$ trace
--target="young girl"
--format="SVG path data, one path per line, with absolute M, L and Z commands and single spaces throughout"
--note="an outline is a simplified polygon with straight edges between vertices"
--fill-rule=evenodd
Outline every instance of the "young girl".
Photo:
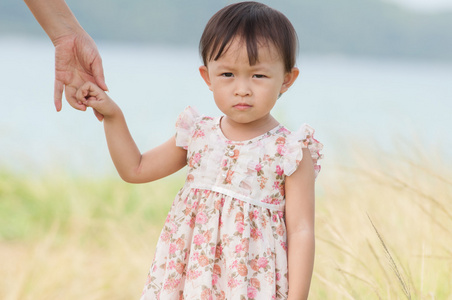
M 80 102 L 91 107 L 104 116 L 104 126 L 111 157 L 121 177 L 127 182 L 138 183 L 153 181 L 168 175 L 188 165 L 186 182 L 174 201 L 159 239 L 147 282 L 141 299 L 286 299 L 295 300 L 307 298 L 312 274 L 314 255 L 314 180 L 320 169 L 317 163 L 322 145 L 313 138 L 314 129 L 304 124 L 297 132 L 291 132 L 269 114 L 277 100 L 295 81 L 300 71 L 295 66 L 297 42 L 295 31 L 284 15 L 262 4 L 254 2 L 242 2 L 225 7 L 210 19 L 201 38 L 200 49 L 204 64 L 198 70 L 212 93 L 216 104 L 225 116 L 214 118 L 200 115 L 194 108 L 189 107 L 177 118 L 176 135 L 163 144 L 141 155 L 129 132 L 123 114 L 117 105 L 96 85 L 88 82 L 78 90 L 77 97 Z

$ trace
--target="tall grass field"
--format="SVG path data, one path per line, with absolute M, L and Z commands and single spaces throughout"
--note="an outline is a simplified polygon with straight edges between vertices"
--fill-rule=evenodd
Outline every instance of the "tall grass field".
M 317 181 L 316 218 L 316 256 L 310 299 L 452 299 L 452 165 L 441 154 L 419 147 L 415 150 L 387 153 L 354 147 L 348 158 L 336 159 L 327 156 Z M 71 175 L 63 170 L 52 171 L 40 176 L 23 174 L 0 169 L 0 300 L 32 300 L 75 299 L 92 300 L 139 299 L 158 236 L 175 195 L 183 183 L 183 171 L 160 181 L 142 185 L 133 185 L 122 182 L 115 174 L 98 178 Z

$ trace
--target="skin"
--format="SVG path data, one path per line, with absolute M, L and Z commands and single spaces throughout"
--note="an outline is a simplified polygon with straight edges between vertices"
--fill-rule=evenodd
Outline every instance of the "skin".
M 108 90 L 105 81 L 103 70 L 102 61 L 95 43 L 89 35 L 84 31 L 67 5 L 64 0 L 24 0 L 28 7 L 51 40 L 55 47 L 55 75 L 54 98 L 55 107 L 57 111 L 61 111 L 62 107 L 62 95 L 64 90 L 66 99 L 71 106 L 79 110 L 86 111 L 86 106 L 76 99 L 76 91 L 80 88 L 82 84 L 88 81 L 94 82 L 105 91 Z M 97 119 L 102 120 L 103 116 L 96 111 L 95 112 Z
M 314 229 L 315 219 L 315 178 L 314 165 L 309 150 L 305 148 L 303 151 L 303 158 L 295 172 L 290 176 L 286 177 L 285 193 L 286 201 L 285 205 L 288 253 L 289 285 L 289 291 L 288 300 L 308 299 L 310 285 L 313 271 L 315 251 L 315 233 Z
M 224 135 L 231 140 L 247 140 L 262 134 L 279 125 L 270 113 L 280 94 L 286 92 L 296 79 L 299 73 L 298 69 L 294 68 L 289 72 L 285 72 L 283 62 L 273 45 L 259 47 L 259 61 L 253 66 L 249 65 L 246 49 L 240 40 L 235 40 L 219 59 L 199 68 L 200 74 L 213 94 L 216 104 L 225 115 L 222 119 L 221 126 Z M 121 177 L 128 182 L 138 183 L 152 181 L 168 175 L 185 166 L 187 152 L 176 145 L 174 137 L 170 138 L 167 142 L 143 154 L 138 149 L 129 132 L 123 115 L 120 109 L 104 91 L 91 82 L 87 82 L 77 92 L 77 99 L 85 105 L 96 110 L 104 116 L 104 128 L 111 157 Z M 303 157 L 297 169 L 291 176 L 287 176 L 285 188 L 286 198 L 286 221 L 288 250 L 289 282 L 289 300 L 307 299 L 312 275 L 314 259 L 314 184 L 315 180 L 314 165 L 308 149 L 303 149 Z
M 96 110 L 104 116 L 103 120 L 105 133 L 110 154 L 114 164 L 121 178 L 125 181 L 131 183 L 141 183 L 150 182 L 167 176 L 177 171 L 186 165 L 186 161 L 187 151 L 181 148 L 176 146 L 175 136 L 171 137 L 167 142 L 142 154 L 140 152 L 130 133 L 123 114 L 121 110 L 111 98 L 101 89 L 95 84 L 91 82 L 87 82 L 80 87 L 76 94 L 77 99 L 85 105 Z
M 298 68 L 293 68 L 291 72 L 284 72 L 284 66 L 280 57 L 274 46 L 264 47 L 259 47 L 259 60 L 255 65 L 250 66 L 246 48 L 241 40 L 237 39 L 229 46 L 228 51 L 217 60 L 208 62 L 208 66 L 201 66 L 199 70 L 202 77 L 213 94 L 217 107 L 226 115 L 222 119 L 222 129 L 225 136 L 233 140 L 246 140 L 264 133 L 278 125 L 278 121 L 271 116 L 270 112 L 276 103 L 279 95 L 287 91 L 296 79 L 299 73 Z

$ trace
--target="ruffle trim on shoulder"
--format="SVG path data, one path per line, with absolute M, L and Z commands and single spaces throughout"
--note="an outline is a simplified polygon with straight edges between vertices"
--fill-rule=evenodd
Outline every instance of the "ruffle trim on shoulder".
M 320 171 L 321 167 L 318 162 L 318 160 L 323 158 L 323 154 L 320 153 L 323 148 L 323 144 L 314 138 L 314 134 L 315 130 L 307 124 L 303 124 L 299 130 L 290 134 L 287 139 L 287 151 L 285 155 L 284 166 L 284 171 L 285 175 L 289 176 L 294 173 L 297 168 L 303 157 L 302 148 L 308 148 L 311 154 L 314 164 L 315 176 L 316 178 Z
M 176 123 L 176 146 L 181 147 L 186 150 L 187 150 L 191 139 L 193 130 L 197 120 L 201 116 L 195 108 L 188 106 L 178 117 Z

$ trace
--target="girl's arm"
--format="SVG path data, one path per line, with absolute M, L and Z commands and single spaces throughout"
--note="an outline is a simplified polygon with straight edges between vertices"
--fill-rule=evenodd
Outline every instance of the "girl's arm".
M 182 168 L 186 163 L 186 150 L 176 146 L 175 137 L 170 138 L 168 141 L 157 147 L 141 154 L 132 137 L 129 131 L 123 114 L 119 107 L 108 96 L 108 95 L 93 83 L 87 82 L 81 87 L 77 93 L 77 99 L 84 103 L 85 105 L 93 108 L 104 116 L 104 128 L 110 155 L 121 178 L 127 182 L 134 183 L 141 183 L 153 181 L 171 174 Z
M 314 166 L 309 149 L 304 148 L 303 151 L 303 158 L 295 172 L 290 176 L 286 177 L 285 194 L 286 192 L 286 220 L 288 251 L 289 293 L 288 300 L 299 300 L 308 298 L 309 291 L 313 269 L 315 248 L 314 225 L 315 203 L 315 194 L 314 190 L 315 180 Z

